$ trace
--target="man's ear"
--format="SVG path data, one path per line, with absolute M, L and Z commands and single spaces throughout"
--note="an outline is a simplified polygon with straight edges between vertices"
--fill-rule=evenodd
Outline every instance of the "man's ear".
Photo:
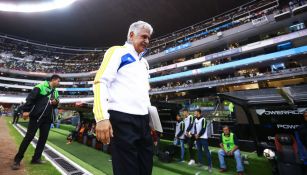
M 132 30 L 129 35 L 130 38 L 134 37 L 134 32 Z

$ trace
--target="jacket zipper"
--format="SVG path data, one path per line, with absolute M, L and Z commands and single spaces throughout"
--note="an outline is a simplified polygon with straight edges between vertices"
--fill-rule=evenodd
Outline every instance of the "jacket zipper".
M 39 123 L 39 121 L 42 117 L 45 112 L 47 107 L 50 102 L 50 95 L 44 110 L 40 116 L 37 120 L 37 123 Z
M 34 105 L 30 111 L 29 114 L 30 116 L 30 114 L 34 109 L 36 105 Z
M 37 120 L 38 123 L 39 121 L 42 117 L 44 113 L 45 112 L 47 107 L 49 103 L 49 99 L 46 105 L 44 110 L 40 116 Z

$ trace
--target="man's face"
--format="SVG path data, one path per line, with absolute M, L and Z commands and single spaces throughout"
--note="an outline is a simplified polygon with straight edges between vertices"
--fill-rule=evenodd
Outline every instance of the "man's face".
M 183 116 L 186 117 L 188 116 L 188 111 L 183 111 Z
M 147 29 L 143 28 L 142 27 L 136 35 L 134 32 L 131 32 L 130 35 L 130 40 L 135 49 L 138 53 L 139 55 L 142 51 L 143 53 L 148 46 L 151 35 L 150 37 L 150 31 Z
M 54 87 L 54 88 L 59 86 L 60 82 L 60 79 L 53 79 L 51 82 Z
M 197 111 L 195 111 L 194 114 L 195 117 L 199 118 L 200 116 L 199 112 Z
M 226 128 L 223 128 L 223 132 L 225 135 L 229 135 L 230 132 L 228 127 L 224 127 Z
M 177 115 L 176 118 L 177 121 L 181 120 L 180 119 L 180 115 Z

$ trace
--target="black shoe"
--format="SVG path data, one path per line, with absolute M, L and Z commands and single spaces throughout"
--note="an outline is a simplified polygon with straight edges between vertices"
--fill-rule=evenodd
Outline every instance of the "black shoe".
M 20 168 L 20 162 L 14 162 L 12 166 L 11 167 L 12 170 L 19 170 Z
M 32 159 L 31 164 L 45 164 L 46 162 L 46 161 L 39 159 L 35 160 L 33 160 Z

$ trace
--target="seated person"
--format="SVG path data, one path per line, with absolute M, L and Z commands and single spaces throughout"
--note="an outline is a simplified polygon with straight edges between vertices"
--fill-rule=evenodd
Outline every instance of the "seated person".
M 92 123 L 91 128 L 88 132 L 87 135 L 91 138 L 95 137 L 95 132 L 96 124 L 94 123 Z
M 73 140 L 76 140 L 78 133 L 81 128 L 81 123 L 79 122 L 76 126 L 75 130 L 73 131 L 72 132 L 72 136 Z
M 14 107 L 13 116 L 13 120 L 12 124 L 17 124 L 20 116 L 22 113 L 22 109 L 23 103 L 20 104 L 20 105 L 15 108 Z
M 82 137 L 85 132 L 86 128 L 84 122 L 81 126 L 79 131 L 78 134 L 79 137 Z
M 67 143 L 65 144 L 71 144 L 73 139 L 72 134 L 69 134 L 67 137 Z
M 220 141 L 220 145 L 221 149 L 218 152 L 218 156 L 220 164 L 220 172 L 225 172 L 226 170 L 226 164 L 224 158 L 226 156 L 234 156 L 234 157 L 236 161 L 236 166 L 238 175 L 243 175 L 244 169 L 242 162 L 240 151 L 238 147 L 238 141 L 234 133 L 230 132 L 230 130 L 228 126 L 227 125 L 223 127 L 223 133 L 221 134 Z

